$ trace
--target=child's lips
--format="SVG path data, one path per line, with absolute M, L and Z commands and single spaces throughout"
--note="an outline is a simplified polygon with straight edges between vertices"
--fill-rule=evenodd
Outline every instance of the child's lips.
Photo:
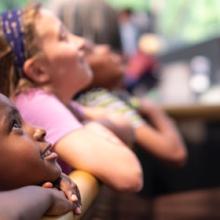
M 50 155 L 49 153 L 48 155 L 44 157 L 44 160 L 53 161 L 51 160 L 56 160 L 58 157 L 57 153 L 53 152 L 50 151 Z
M 48 144 L 41 153 L 41 158 L 44 160 L 49 160 L 47 161 L 52 160 L 53 160 L 57 159 L 58 155 L 54 152 L 51 151 L 51 150 L 53 146 L 50 144 Z

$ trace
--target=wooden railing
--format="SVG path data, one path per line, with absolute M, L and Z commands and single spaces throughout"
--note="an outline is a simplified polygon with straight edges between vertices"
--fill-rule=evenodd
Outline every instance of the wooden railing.
M 183 120 L 190 119 L 194 119 L 213 120 L 219 120 L 220 118 L 220 113 L 219 115 L 220 109 L 220 104 L 203 104 L 199 103 L 201 104 L 196 104 L 180 105 L 182 104 L 177 105 L 163 106 L 163 109 L 172 117 L 176 119 Z
M 93 201 L 96 197 L 99 191 L 99 185 L 97 180 L 91 175 L 83 171 L 74 171 L 69 175 L 72 180 L 78 185 L 81 194 L 82 204 L 82 214 L 79 216 L 74 216 L 72 212 L 66 214 L 58 217 L 45 217 L 41 219 L 43 220 L 76 220 L 81 218 L 84 214 Z

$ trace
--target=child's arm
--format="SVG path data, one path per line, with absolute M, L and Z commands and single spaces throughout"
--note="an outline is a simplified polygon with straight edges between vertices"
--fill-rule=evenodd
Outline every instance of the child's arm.
M 67 200 L 63 192 L 59 191 L 55 189 L 45 189 L 41 187 L 35 186 L 28 186 L 22 188 L 10 191 L 0 192 L 0 219 L 3 220 L 34 220 L 40 219 L 44 215 L 53 215 L 51 216 L 61 215 L 73 210 L 73 206 L 71 202 Z
M 148 119 L 149 123 L 145 123 L 139 127 L 135 130 L 136 140 L 142 147 L 160 159 L 176 165 L 180 165 L 184 164 L 187 156 L 186 148 L 177 129 L 171 119 L 156 105 L 150 101 L 146 99 L 139 101 L 138 109 L 141 114 Z
M 118 190 L 129 191 L 137 191 L 141 189 L 142 185 L 142 171 L 138 160 L 134 153 L 114 135 L 114 134 L 104 127 L 97 123 L 93 122 L 88 124 L 81 128 L 73 131 L 65 136 L 59 141 L 55 145 L 54 149 L 64 161 L 76 168 L 86 171 L 94 175 L 102 181 L 107 184 Z
M 26 115 L 24 119 L 32 123 L 45 128 L 48 132 L 48 136 L 54 144 L 55 142 L 54 151 L 57 152 L 61 159 L 74 168 L 85 171 L 92 174 L 105 183 L 117 189 L 124 190 L 137 191 L 141 189 L 142 185 L 142 170 L 139 161 L 133 152 L 112 133 L 97 123 L 82 126 L 70 110 L 54 97 L 48 97 L 48 95 L 43 95 L 42 97 L 37 96 L 35 100 L 30 100 L 26 103 L 20 103 L 20 107 L 22 110 L 22 115 Z M 54 137 L 49 135 L 51 131 L 54 135 Z M 40 104 L 45 102 L 45 105 Z M 115 143 L 116 138 L 118 143 Z
M 134 131 L 132 127 L 129 122 L 118 114 L 113 113 L 112 111 L 107 111 L 109 110 L 99 107 L 90 107 L 82 105 L 78 103 L 77 104 L 78 108 L 78 112 L 76 115 L 83 121 L 95 121 L 103 125 L 109 129 L 114 133 L 123 141 L 127 144 L 132 147 L 132 146 L 134 142 Z

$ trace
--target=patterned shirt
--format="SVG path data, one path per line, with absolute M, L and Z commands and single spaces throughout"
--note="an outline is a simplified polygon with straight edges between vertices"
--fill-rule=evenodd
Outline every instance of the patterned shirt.
M 143 124 L 145 122 L 144 121 L 137 111 L 134 109 L 130 103 L 130 97 L 127 93 L 115 92 L 112 93 L 105 89 L 99 88 L 97 89 L 93 89 L 85 93 L 81 94 L 77 100 L 80 104 L 90 107 L 99 107 L 109 110 L 107 111 L 112 111 L 120 115 L 131 122 L 133 127 L 136 128 Z

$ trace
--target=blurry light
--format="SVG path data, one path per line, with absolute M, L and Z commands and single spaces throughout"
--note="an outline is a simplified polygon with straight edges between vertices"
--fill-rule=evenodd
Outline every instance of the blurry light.
M 210 82 L 207 76 L 203 74 L 197 74 L 193 76 L 190 81 L 190 86 L 193 91 L 197 93 L 201 93 L 208 89 L 210 85 Z
M 154 55 L 158 54 L 163 49 L 164 43 L 160 37 L 158 35 L 154 34 L 143 34 L 140 38 L 138 42 L 138 46 L 141 51 L 147 54 Z

